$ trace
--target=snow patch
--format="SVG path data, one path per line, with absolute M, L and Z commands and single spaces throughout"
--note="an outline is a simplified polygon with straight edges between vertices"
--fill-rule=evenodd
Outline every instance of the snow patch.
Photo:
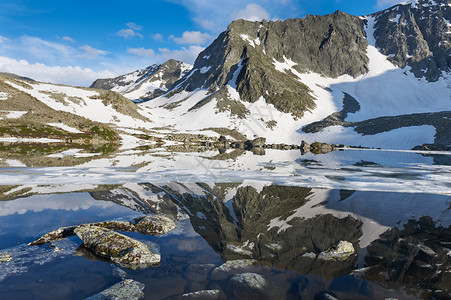
M 0 101 L 4 100 L 8 100 L 9 96 L 9 94 L 5 92 L 0 92 Z
M 64 130 L 68 132 L 75 133 L 83 133 L 83 132 L 77 129 L 66 125 L 62 123 L 48 123 L 48 125 L 52 126 L 57 127 Z

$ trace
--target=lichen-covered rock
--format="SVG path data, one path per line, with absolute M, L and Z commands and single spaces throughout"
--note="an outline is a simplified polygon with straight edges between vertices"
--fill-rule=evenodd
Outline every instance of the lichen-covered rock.
M 128 221 L 103 221 L 105 222 L 101 222 L 86 224 L 87 225 L 92 226 L 96 226 L 112 230 L 129 232 L 133 232 L 137 230 L 134 224 Z
M 0 252 L 0 264 L 6 262 L 10 261 L 12 259 L 12 255 L 10 253 L 6 252 Z
M 160 235 L 165 234 L 171 231 L 176 228 L 175 222 L 171 219 L 165 216 L 155 216 L 149 215 L 142 218 L 136 220 L 136 230 L 142 234 L 153 235 Z
M 99 293 L 85 299 L 86 300 L 125 300 L 123 299 L 132 300 L 136 300 L 143 299 L 144 295 L 143 290 L 145 286 L 143 283 L 138 282 L 131 279 L 126 279 Z
M 326 251 L 322 252 L 318 255 L 318 259 L 327 260 L 345 260 L 351 256 L 353 253 L 354 255 L 355 250 L 352 243 L 345 241 L 340 241 L 338 244 L 333 246 Z
M 104 228 L 112 230 L 134 232 L 132 231 L 136 231 L 135 225 L 133 223 L 126 221 L 106 221 L 100 222 L 95 223 L 85 224 L 74 226 L 62 227 L 45 234 L 27 245 L 42 245 L 46 243 L 50 243 L 64 239 L 71 236 L 75 235 L 74 231 L 77 227 L 82 226 L 95 226 Z
M 77 226 L 71 226 L 67 227 L 63 227 L 50 232 L 42 236 L 27 245 L 42 245 L 46 243 L 51 243 L 56 241 L 61 240 L 74 235 L 74 231 Z
M 178 299 L 182 299 L 184 300 L 197 299 L 215 300 L 222 299 L 226 299 L 226 296 L 219 290 L 202 290 L 200 291 L 192 292 L 184 294 L 182 296 L 175 298 Z
M 73 231 L 83 242 L 85 246 L 98 255 L 108 258 L 113 262 L 125 267 L 132 269 L 138 269 L 158 265 L 160 261 L 160 255 L 154 248 L 152 252 L 147 245 L 141 242 L 121 234 L 115 232 L 111 230 L 96 226 L 80 226 Z

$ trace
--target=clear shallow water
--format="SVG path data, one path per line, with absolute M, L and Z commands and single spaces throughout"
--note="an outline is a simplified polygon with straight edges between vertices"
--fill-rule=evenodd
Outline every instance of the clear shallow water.
M 7 299 L 83 299 L 113 285 L 125 277 L 144 283 L 146 299 L 165 299 L 205 289 L 218 289 L 230 299 L 240 298 L 242 286 L 237 286 L 231 278 L 236 274 L 255 273 L 264 278 L 266 286 L 263 290 L 249 288 L 245 294 L 264 299 L 309 299 L 327 293 L 341 299 L 384 299 L 390 297 L 401 299 L 421 299 L 449 285 L 451 221 L 451 198 L 445 195 L 377 192 L 321 189 L 253 183 L 178 183 L 132 184 L 98 187 L 90 192 L 56 194 L 58 187 L 48 187 L 47 194 L 38 194 L 0 202 L 0 249 L 12 254 L 13 259 L 0 265 L 0 294 Z M 177 230 L 159 238 L 134 233 L 125 233 L 133 238 L 155 242 L 159 245 L 162 258 L 160 266 L 141 270 L 127 270 L 79 249 L 81 242 L 76 236 L 56 243 L 62 250 L 57 252 L 47 246 L 26 246 L 35 238 L 59 227 L 106 220 L 130 220 L 145 213 L 163 213 L 177 220 Z M 343 260 L 321 260 L 318 255 L 339 241 L 348 241 L 354 245 L 356 253 Z M 216 270 L 223 262 L 255 259 L 254 265 L 222 272 Z M 408 240 L 411 247 L 427 246 L 437 254 L 429 257 L 420 251 L 405 254 L 401 240 Z M 438 277 L 430 275 L 439 271 L 444 273 Z M 69 187 L 59 186 L 63 192 Z M 429 267 L 418 266 L 435 263 Z M 401 279 L 398 272 L 404 272 Z M 417 277 L 423 272 L 424 278 Z
M 127 277 L 145 284 L 145 299 L 174 299 L 186 293 L 209 289 L 219 290 L 224 299 L 321 299 L 328 294 L 340 299 L 421 299 L 450 297 L 451 275 L 451 174 L 447 155 L 432 156 L 410 152 L 354 151 L 301 155 L 296 151 L 269 151 L 263 156 L 246 153 L 224 160 L 210 159 L 218 153 L 172 153 L 169 157 L 133 152 L 109 158 L 97 158 L 74 166 L 60 167 L 9 167 L 0 169 L 0 250 L 11 253 L 13 260 L 0 264 L 0 299 L 82 299 L 100 292 Z M 132 220 L 142 214 L 166 214 L 177 221 L 177 230 L 160 238 L 134 233 L 125 233 L 134 238 L 159 244 L 162 259 L 159 267 L 131 271 L 113 264 L 79 248 L 81 241 L 75 236 L 56 243 L 61 251 L 45 246 L 26 246 L 35 238 L 58 227 L 108 220 Z M 344 260 L 323 260 L 319 255 L 340 241 L 352 242 L 355 252 Z M 265 283 L 262 289 L 238 283 L 237 278 L 246 273 L 259 274 Z M 221 271 L 223 263 L 253 259 L 253 265 Z

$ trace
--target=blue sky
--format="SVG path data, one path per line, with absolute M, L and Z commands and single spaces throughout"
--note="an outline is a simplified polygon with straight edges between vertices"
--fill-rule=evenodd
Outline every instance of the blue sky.
M 0 0 L 0 71 L 11 72 L 43 81 L 76 85 L 88 85 L 97 78 L 111 77 L 172 58 L 192 63 L 199 52 L 211 42 L 220 32 L 224 31 L 232 20 L 241 18 L 251 20 L 269 19 L 270 20 L 303 17 L 307 14 L 327 14 L 339 10 L 356 15 L 366 15 L 402 1 L 400 0 L 318 0 L 314 1 L 302 0 L 230 0 L 226 1 L 206 0 L 131 0 L 125 1 L 111 0 L 107 1 L 65 0 Z

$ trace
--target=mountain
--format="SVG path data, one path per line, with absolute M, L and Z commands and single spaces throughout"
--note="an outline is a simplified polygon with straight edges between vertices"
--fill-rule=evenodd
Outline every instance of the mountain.
M 91 88 L 111 90 L 120 93 L 126 97 L 133 100 L 147 99 L 148 100 L 162 95 L 168 91 L 176 81 L 183 77 L 192 66 L 172 59 L 160 65 L 155 64 L 143 69 L 137 70 L 133 72 L 113 78 L 105 79 L 98 79 L 90 86 Z
M 161 127 L 171 126 L 180 132 L 231 129 L 248 137 L 263 136 L 270 142 L 298 143 L 302 140 L 370 147 L 402 149 L 450 149 L 451 139 L 451 113 L 450 40 L 451 0 L 420 0 L 400 4 L 368 16 L 353 16 L 339 11 L 325 16 L 307 16 L 302 19 L 253 22 L 237 20 L 198 56 L 191 71 L 177 82 L 167 94 L 142 104 L 143 108 L 153 112 L 153 121 Z
M 299 144 L 303 140 L 311 143 L 315 141 L 356 146 L 398 149 L 451 150 L 451 144 L 451 35 L 451 0 L 419 0 L 399 4 L 368 16 L 353 16 L 339 11 L 325 16 L 308 15 L 302 19 L 253 22 L 238 20 L 231 23 L 197 58 L 193 66 L 172 60 L 111 79 L 98 79 L 87 89 L 40 83 L 0 76 L 1 87 L 0 94 L 3 136 L 17 136 L 10 128 L 32 122 L 48 127 L 57 122 L 83 132 L 82 123 L 96 122 L 117 133 L 116 137 L 124 143 L 135 145 L 143 138 L 147 141 L 209 141 L 224 135 L 230 140 L 252 139 L 257 136 L 266 138 L 267 143 Z M 42 113 L 37 115 L 32 105 L 42 107 Z

